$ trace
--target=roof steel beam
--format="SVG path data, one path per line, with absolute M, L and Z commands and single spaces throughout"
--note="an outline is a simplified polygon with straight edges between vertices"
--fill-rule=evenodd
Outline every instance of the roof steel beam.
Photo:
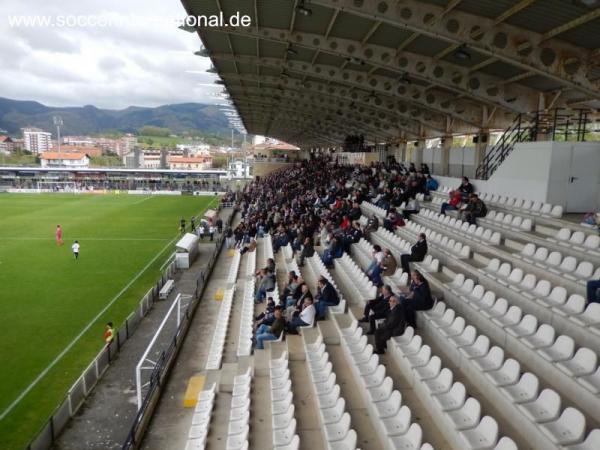
M 314 81 L 306 82 L 289 81 L 282 86 L 282 80 L 277 77 L 262 76 L 263 82 L 277 87 L 280 94 L 297 98 L 308 97 L 315 104 L 322 104 L 326 101 L 342 100 L 349 105 L 353 103 L 358 106 L 358 111 L 369 111 L 396 116 L 396 120 L 406 126 L 408 122 L 414 122 L 434 131 L 444 131 L 445 116 L 441 115 L 425 114 L 411 115 L 411 109 L 404 103 L 390 98 L 383 101 L 379 96 L 371 97 L 371 91 L 358 91 L 350 87 L 338 86 L 331 86 L 324 83 Z M 221 75 L 227 80 L 235 80 L 255 82 L 258 80 L 252 75 L 231 75 L 225 73 Z M 227 87 L 234 97 L 238 86 L 228 84 Z M 468 132 L 474 128 L 470 126 L 466 126 L 456 130 L 459 132 Z M 246 90 L 256 89 L 241 85 L 239 87 Z
M 571 29 L 575 28 L 599 17 L 600 17 L 600 7 L 594 10 L 575 19 L 557 27 L 546 32 L 542 36 L 542 40 L 547 40 L 552 38 Z
M 597 83 L 587 78 L 590 51 L 556 39 L 546 40 L 542 34 L 503 23 L 494 24 L 494 20 L 454 10 L 444 15 L 444 8 L 439 6 L 415 0 L 404 0 L 391 8 L 390 1 L 342 0 L 312 0 L 313 4 L 331 8 L 340 8 L 346 12 L 373 20 L 378 20 L 453 43 L 464 43 L 482 53 L 492 56 L 516 66 L 531 70 L 560 82 L 567 86 L 585 93 L 593 98 L 600 98 L 600 91 Z M 432 18 L 442 16 L 442 19 L 430 26 Z M 577 58 L 577 64 L 564 62 Z M 521 50 L 523 43 L 527 43 L 526 50 Z
M 376 75 L 367 76 L 364 72 L 349 70 L 341 70 L 334 66 L 322 65 L 312 65 L 299 61 L 289 61 L 285 62 L 276 58 L 261 58 L 257 60 L 255 56 L 245 55 L 214 54 L 210 57 L 219 60 L 230 60 L 234 58 L 245 64 L 257 64 L 278 69 L 283 68 L 288 72 L 293 72 L 330 81 L 342 86 L 353 86 L 387 96 L 400 99 L 417 107 L 421 110 L 428 110 L 439 114 L 452 116 L 461 121 L 476 126 L 480 126 L 481 107 L 447 94 L 442 95 L 431 93 L 426 93 L 424 88 L 415 85 L 405 86 L 392 78 Z M 504 128 L 507 123 L 499 123 L 497 128 Z
M 286 30 L 262 27 L 258 35 L 263 39 L 281 43 L 292 43 L 296 45 L 347 58 L 357 58 L 371 65 L 402 74 L 406 74 L 474 99 L 474 100 L 515 112 L 528 112 L 535 109 L 535 101 L 538 93 L 532 89 L 517 85 L 496 88 L 503 79 L 482 73 L 470 74 L 468 68 L 414 53 L 404 52 L 395 53 L 389 48 L 370 44 L 362 46 L 358 41 L 331 37 L 326 40 L 322 35 L 299 32 L 288 33 Z M 254 28 L 232 27 L 210 29 L 242 36 L 257 37 Z
M 245 96 L 235 102 L 241 109 L 245 105 L 251 108 L 263 110 L 266 114 L 278 117 L 280 112 L 285 112 L 285 115 L 291 117 L 302 117 L 311 123 L 325 122 L 344 129 L 350 130 L 351 133 L 359 133 L 368 132 L 375 135 L 390 137 L 397 136 L 400 131 L 399 129 L 384 129 L 380 123 L 369 123 L 367 126 L 366 122 L 359 119 L 351 118 L 346 114 L 336 116 L 333 114 L 314 115 L 312 111 L 301 108 L 296 108 L 292 105 L 288 105 L 277 103 L 266 102 L 259 97 L 249 97 Z
M 411 134 L 416 134 L 418 129 L 410 124 L 400 126 L 400 123 L 392 117 L 372 111 L 368 114 L 361 112 L 356 109 L 348 109 L 347 104 L 342 107 L 319 105 L 319 111 L 343 120 L 350 122 L 358 122 L 360 127 L 372 124 L 372 122 L 385 130 L 391 130 L 395 132 L 405 131 Z M 314 114 L 315 105 L 305 97 L 304 100 L 293 97 L 287 97 L 282 99 L 280 94 L 277 90 L 257 89 L 248 88 L 245 93 L 238 93 L 235 101 L 240 103 L 247 99 L 256 102 L 262 102 L 270 105 L 274 109 L 278 109 L 279 107 L 296 109 L 300 111 Z

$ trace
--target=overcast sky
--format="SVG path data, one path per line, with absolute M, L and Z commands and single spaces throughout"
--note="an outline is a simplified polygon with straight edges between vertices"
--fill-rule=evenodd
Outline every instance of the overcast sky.
M 218 92 L 220 88 L 201 85 L 213 81 L 216 76 L 204 72 L 210 65 L 209 59 L 192 55 L 201 45 L 198 35 L 179 30 L 176 24 L 166 20 L 161 21 L 156 18 L 177 20 L 186 16 L 180 0 L 0 0 L 0 96 L 14 99 L 39 101 L 50 106 L 77 106 L 91 104 L 98 107 L 120 109 L 131 105 L 148 106 L 185 102 L 216 103 L 211 93 Z M 139 13 L 137 22 L 107 27 L 65 27 L 11 26 L 8 19 L 23 20 L 20 16 L 50 16 L 56 25 L 61 20 L 76 20 L 88 22 L 101 18 L 122 21 Z

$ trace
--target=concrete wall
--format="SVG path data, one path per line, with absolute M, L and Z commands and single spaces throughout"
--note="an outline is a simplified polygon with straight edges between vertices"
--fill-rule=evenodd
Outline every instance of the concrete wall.
M 479 191 L 545 202 L 563 206 L 566 212 L 600 211 L 600 143 L 552 142 L 545 141 L 518 144 L 517 147 L 492 176 L 489 180 L 471 180 L 475 187 Z M 449 177 L 435 176 L 443 186 L 456 186 L 460 185 L 460 177 Z M 571 175 L 578 177 L 579 186 L 570 182 Z

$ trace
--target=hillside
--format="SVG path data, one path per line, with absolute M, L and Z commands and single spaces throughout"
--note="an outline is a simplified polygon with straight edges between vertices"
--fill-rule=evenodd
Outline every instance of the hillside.
M 36 102 L 28 101 L 18 101 L 4 98 L 0 98 L 0 129 L 5 130 L 13 136 L 21 136 L 21 128 L 29 126 L 39 127 L 48 131 L 54 131 L 53 116 L 58 115 L 62 117 L 64 124 L 60 131 L 64 135 L 86 135 L 109 131 L 134 132 L 146 125 L 168 128 L 174 133 L 181 133 L 189 131 L 197 131 L 207 133 L 228 132 L 228 120 L 216 106 L 192 103 L 159 106 L 154 108 L 136 107 L 132 106 L 123 110 L 112 110 L 100 109 L 93 106 L 75 107 L 49 107 Z

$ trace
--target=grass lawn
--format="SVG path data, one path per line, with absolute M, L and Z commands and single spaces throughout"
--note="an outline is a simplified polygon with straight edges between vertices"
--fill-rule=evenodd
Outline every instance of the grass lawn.
M 106 321 L 114 321 L 116 330 L 160 275 L 159 268 L 172 252 L 174 240 L 178 235 L 179 218 L 185 217 L 188 224 L 191 217 L 216 204 L 216 197 L 187 197 L 65 194 L 0 195 L 0 313 L 3 323 L 0 344 L 0 417 L 15 400 L 108 303 L 135 277 L 139 277 L 46 375 L 0 422 L 0 449 L 23 449 L 62 400 L 66 392 L 103 345 L 102 335 Z M 62 226 L 65 245 L 59 248 L 53 239 L 57 223 Z M 74 261 L 70 246 L 76 238 L 81 246 L 79 261 Z

